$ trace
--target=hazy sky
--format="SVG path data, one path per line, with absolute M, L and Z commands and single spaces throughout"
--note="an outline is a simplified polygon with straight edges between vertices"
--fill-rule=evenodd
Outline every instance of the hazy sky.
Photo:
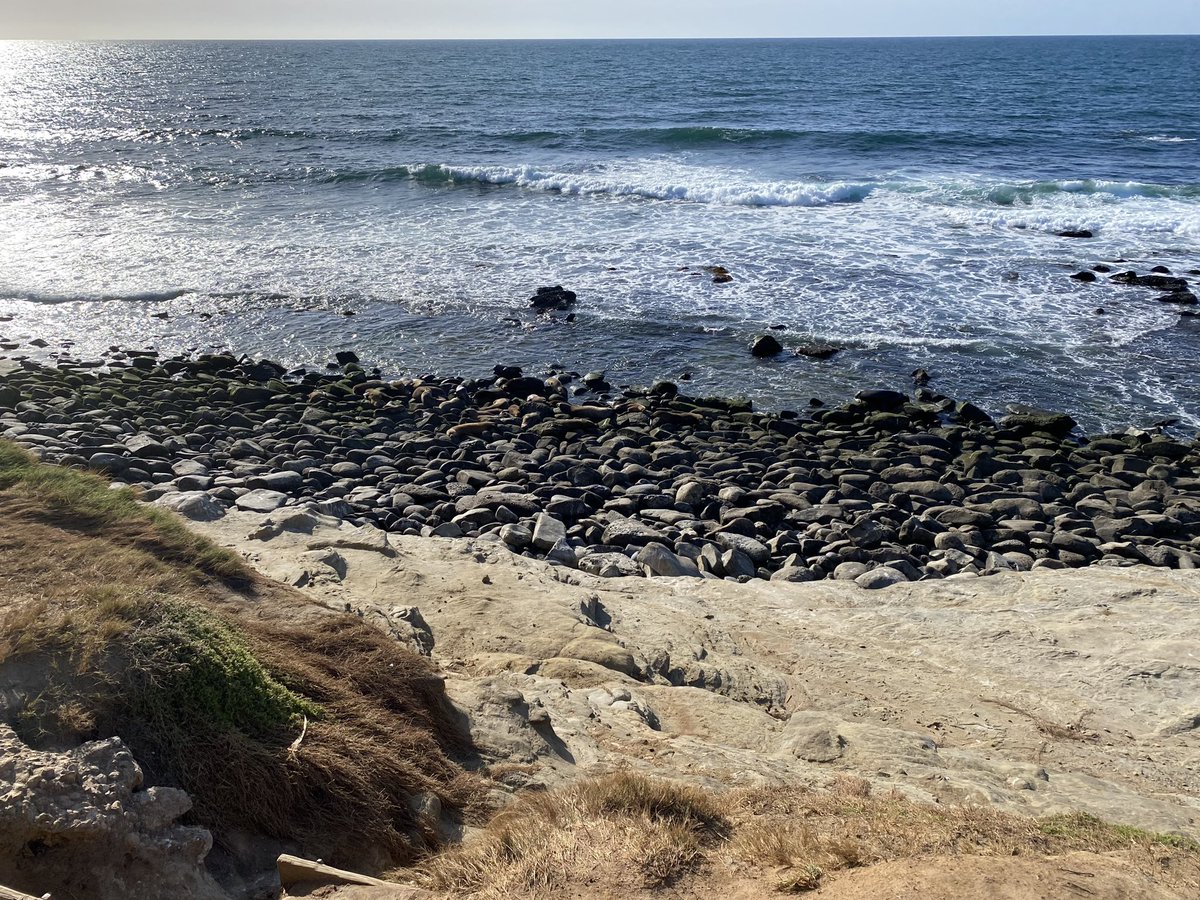
M 1200 33 L 1200 0 L 0 0 L 0 38 L 243 38 L 266 37 L 299 38 L 662 37 L 711 36 L 858 36 L 899 35 Z

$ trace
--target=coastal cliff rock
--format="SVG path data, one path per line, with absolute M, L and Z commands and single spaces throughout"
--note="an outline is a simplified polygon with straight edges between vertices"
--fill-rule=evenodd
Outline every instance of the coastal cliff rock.
M 193 806 L 185 792 L 169 787 L 143 787 L 141 769 L 118 738 L 89 742 L 65 753 L 30 750 L 9 726 L 0 724 L 0 883 L 17 886 L 37 896 L 47 891 L 56 896 L 85 896 L 99 900 L 124 900 L 135 897 L 151 900 L 229 900 L 203 866 L 213 843 L 209 831 L 177 822 Z

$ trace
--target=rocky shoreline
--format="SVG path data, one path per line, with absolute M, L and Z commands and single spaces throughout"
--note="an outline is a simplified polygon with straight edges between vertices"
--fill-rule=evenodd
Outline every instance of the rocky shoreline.
M 324 372 L 286 370 L 272 362 L 224 355 L 160 358 L 153 352 L 115 350 L 104 360 L 24 361 L 0 376 L 0 434 L 48 461 L 100 471 L 190 518 L 217 519 L 230 507 L 259 512 L 311 511 L 405 535 L 488 538 L 519 552 L 603 576 L 645 575 L 800 581 L 834 578 L 873 588 L 922 579 L 971 577 L 1015 570 L 1146 564 L 1187 570 L 1200 566 L 1200 446 L 1150 430 L 1084 438 L 1066 414 L 1014 407 L 998 423 L 977 407 L 919 387 L 913 395 L 868 389 L 844 407 L 761 414 L 743 400 L 686 398 L 674 383 L 660 382 L 645 390 L 613 391 L 600 374 L 553 372 L 540 378 L 500 365 L 490 379 L 428 378 L 383 381 L 347 351 Z

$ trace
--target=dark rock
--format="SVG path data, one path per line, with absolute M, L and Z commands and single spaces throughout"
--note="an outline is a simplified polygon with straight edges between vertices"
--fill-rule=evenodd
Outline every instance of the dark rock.
M 1071 279 L 1086 283 L 1093 283 L 1098 280 L 1097 275 L 1091 271 L 1080 271 L 1070 276 Z
M 1042 432 L 1061 437 L 1068 435 L 1077 425 L 1076 421 L 1066 413 L 1045 410 L 1021 404 L 1011 404 L 1006 407 L 1008 415 L 1001 419 L 1001 426 L 1022 434 Z
M 1156 274 L 1139 276 L 1133 270 L 1112 276 L 1110 280 L 1122 284 L 1149 288 L 1157 290 L 1172 292 L 1183 291 L 1187 289 L 1188 285 L 1187 279 Z
M 1156 299 L 1160 302 L 1165 303 L 1190 306 L 1198 304 L 1196 293 L 1186 290 L 1181 290 L 1159 295 Z
M 1056 236 L 1067 238 L 1078 238 L 1085 239 L 1094 237 L 1094 234 L 1091 230 L 1083 229 L 1077 230 L 1066 230 L 1058 232 Z
M 534 309 L 541 310 L 566 309 L 577 301 L 577 296 L 574 292 L 564 289 L 561 285 L 546 287 L 539 287 L 535 295 L 529 301 L 529 306 Z
M 783 349 L 782 345 L 771 335 L 761 335 L 754 340 L 750 347 L 750 351 L 752 355 L 758 358 L 766 358 L 778 355 Z
M 881 411 L 894 412 L 903 408 L 908 399 L 906 395 L 896 391 L 881 389 L 867 389 L 859 392 L 856 396 L 868 409 Z
M 359 362 L 359 357 L 352 351 L 340 351 L 335 354 L 335 359 L 338 366 L 357 365 Z
M 828 359 L 841 352 L 844 348 L 836 345 L 818 342 L 807 342 L 799 345 L 794 348 L 795 355 L 810 358 L 822 360 Z

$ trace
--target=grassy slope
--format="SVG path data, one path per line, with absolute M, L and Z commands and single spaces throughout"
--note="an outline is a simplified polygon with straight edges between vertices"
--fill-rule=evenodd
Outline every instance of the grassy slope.
M 461 739 L 433 665 L 354 617 L 317 608 L 294 592 L 259 579 L 233 554 L 192 533 L 171 515 L 138 503 L 134 495 L 95 476 L 41 464 L 10 444 L 0 444 L 0 671 L 23 686 L 21 708 L 6 710 L 10 722 L 30 745 L 55 746 L 118 733 L 155 781 L 181 785 L 191 793 L 199 819 L 220 835 L 232 828 L 300 841 L 310 853 L 352 864 L 366 852 L 386 850 L 397 863 L 415 857 L 433 830 L 412 813 L 411 796 L 432 791 L 451 809 L 463 807 L 477 794 L 475 784 L 449 757 Z

